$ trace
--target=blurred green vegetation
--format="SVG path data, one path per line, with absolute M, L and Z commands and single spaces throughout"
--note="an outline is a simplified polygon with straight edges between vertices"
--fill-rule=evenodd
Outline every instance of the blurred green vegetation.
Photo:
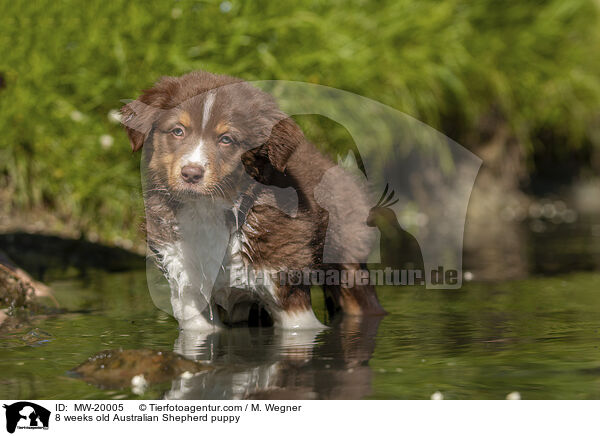
M 567 150 L 600 144 L 598 115 L 600 98 L 600 34 L 599 3 L 594 0 L 530 0 L 519 2 L 432 0 L 257 2 L 226 1 L 96 2 L 14 0 L 0 3 L 0 130 L 0 213 L 11 215 L 24 211 L 49 211 L 61 222 L 112 243 L 119 238 L 139 239 L 138 225 L 142 212 L 138 157 L 130 155 L 124 132 L 109 114 L 121 107 L 120 99 L 134 98 L 162 75 L 178 75 L 198 68 L 252 80 L 277 79 L 307 81 L 348 90 L 382 102 L 418 118 L 461 141 L 477 128 L 482 118 L 492 112 L 508 126 L 528 153 L 559 146 Z M 541 132 L 550 132 L 554 143 L 540 142 Z

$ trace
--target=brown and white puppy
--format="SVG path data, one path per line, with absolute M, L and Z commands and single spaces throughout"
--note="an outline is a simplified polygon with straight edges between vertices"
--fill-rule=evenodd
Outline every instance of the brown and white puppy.
M 281 111 L 269 95 L 239 79 L 202 72 L 194 72 L 178 78 L 166 77 L 121 110 L 133 151 L 143 149 L 144 187 L 148 246 L 170 284 L 173 312 L 183 329 L 204 330 L 226 323 L 253 320 L 257 306 L 278 328 L 314 328 L 322 326 L 311 309 L 310 285 L 303 282 L 294 285 L 282 272 L 333 268 L 356 274 L 369 253 L 372 235 L 365 222 L 369 211 L 367 197 L 356 181 L 320 153 L 308 142 L 295 122 Z M 336 282 L 323 285 L 330 315 L 341 312 L 353 315 L 383 314 L 372 285 L 345 287 Z M 324 265 L 323 254 L 326 237 L 331 251 L 340 253 L 345 260 L 342 264 Z M 336 215 L 333 238 L 328 226 Z

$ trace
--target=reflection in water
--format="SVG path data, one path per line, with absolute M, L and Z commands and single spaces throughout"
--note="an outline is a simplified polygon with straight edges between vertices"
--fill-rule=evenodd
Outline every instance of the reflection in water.
M 551 276 L 578 271 L 599 271 L 600 262 L 600 217 L 595 215 L 579 217 L 576 223 L 560 222 L 553 220 L 530 219 L 522 222 L 514 220 L 490 219 L 479 217 L 467 220 L 465 231 L 465 242 L 464 263 L 465 269 L 473 273 L 476 281 L 502 281 L 519 279 L 533 275 Z
M 464 268 L 471 272 L 477 280 L 488 281 L 512 280 L 526 277 L 531 267 L 528 255 L 528 246 L 527 233 L 522 223 L 502 220 L 485 215 L 481 217 L 468 219 L 465 229 L 464 256 Z
M 339 323 L 324 331 L 286 331 L 269 328 L 237 328 L 201 335 L 196 332 L 188 335 L 183 330 L 175 343 L 174 351 L 188 358 L 207 362 L 220 369 L 207 373 L 203 373 L 188 377 L 183 376 L 173 381 L 171 389 L 165 394 L 165 399 L 361 399 L 371 393 L 372 372 L 368 364 L 375 347 L 375 338 L 381 317 L 363 318 L 345 317 Z
M 535 277 L 526 280 L 480 283 L 484 274 L 465 262 L 475 279 L 458 291 L 430 291 L 415 287 L 379 287 L 378 292 L 381 303 L 390 314 L 383 319 L 368 320 L 363 324 L 350 318 L 322 332 L 295 336 L 269 328 L 236 328 L 205 337 L 177 338 L 176 322 L 155 307 L 148 295 L 145 270 L 117 273 L 90 271 L 82 277 L 49 282 L 65 313 L 36 317 L 26 326 L 18 319 L 0 334 L 0 397 L 16 399 L 140 399 L 131 389 L 131 376 L 124 381 L 123 388 L 100 388 L 94 383 L 65 376 L 69 371 L 103 349 L 158 350 L 174 349 L 189 357 L 211 361 L 213 367 L 204 375 L 151 384 L 142 399 L 171 398 L 326 398 L 427 399 L 438 389 L 447 399 L 502 399 L 516 390 L 526 399 L 598 399 L 600 353 L 598 345 L 600 326 L 600 217 L 580 215 L 576 222 L 555 224 L 546 218 L 544 231 L 530 227 L 531 219 L 503 227 L 506 232 L 524 232 L 526 236 L 503 241 L 501 232 L 492 231 L 502 253 L 517 238 L 526 257 L 527 274 Z M 488 254 L 469 244 L 478 260 L 488 259 Z M 59 272 L 49 269 L 48 276 L 59 276 Z

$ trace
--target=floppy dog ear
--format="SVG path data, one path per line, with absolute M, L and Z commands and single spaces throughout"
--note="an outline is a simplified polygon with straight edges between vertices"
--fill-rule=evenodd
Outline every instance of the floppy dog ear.
M 269 159 L 265 145 L 247 151 L 241 156 L 241 160 L 248 175 L 256 181 L 265 185 L 272 185 L 273 177 L 275 171 Z
M 152 129 L 153 124 L 158 118 L 163 111 L 167 109 L 167 103 L 171 94 L 173 94 L 177 84 L 176 79 L 169 77 L 164 77 L 152 88 L 145 90 L 140 97 L 121 108 L 121 121 L 127 132 L 132 149 L 134 152 L 141 149 L 145 140 Z
M 270 163 L 276 170 L 282 173 L 285 171 L 288 160 L 297 148 L 300 143 L 304 140 L 304 136 L 300 128 L 290 117 L 283 119 L 273 126 L 271 133 L 267 141 L 263 146 Z
M 255 148 L 248 150 L 242 155 L 241 159 L 246 171 L 252 178 L 260 183 L 267 185 L 275 185 L 279 186 L 283 179 L 279 176 L 284 173 L 287 166 L 288 160 L 297 148 L 300 143 L 305 140 L 301 130 L 290 117 L 282 119 L 275 124 L 271 130 L 265 142 L 261 145 Z
M 133 151 L 137 151 L 141 149 L 146 138 L 152 128 L 152 126 L 158 115 L 157 113 L 158 109 L 143 103 L 139 99 L 132 102 L 121 108 L 121 121 L 125 128 Z

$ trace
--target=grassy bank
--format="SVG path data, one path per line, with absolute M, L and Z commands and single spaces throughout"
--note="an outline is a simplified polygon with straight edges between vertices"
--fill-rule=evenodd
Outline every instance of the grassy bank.
M 527 154 L 548 150 L 566 152 L 578 147 L 593 147 L 600 142 L 598 115 L 600 96 L 600 25 L 598 3 L 592 0 L 531 1 L 502 5 L 492 0 L 465 1 L 308 1 L 291 3 L 220 1 L 135 2 L 120 0 L 101 2 L 47 1 L 26 2 L 19 0 L 0 4 L 0 202 L 1 215 L 31 219 L 33 210 L 52 217 L 52 228 L 76 229 L 89 237 L 111 242 L 140 240 L 138 225 L 142 214 L 138 158 L 130 154 L 124 134 L 113 116 L 122 99 L 132 98 L 162 75 L 177 75 L 199 68 L 252 79 L 278 79 L 308 81 L 349 90 L 396 107 L 446 132 L 465 144 L 490 113 L 511 131 Z

